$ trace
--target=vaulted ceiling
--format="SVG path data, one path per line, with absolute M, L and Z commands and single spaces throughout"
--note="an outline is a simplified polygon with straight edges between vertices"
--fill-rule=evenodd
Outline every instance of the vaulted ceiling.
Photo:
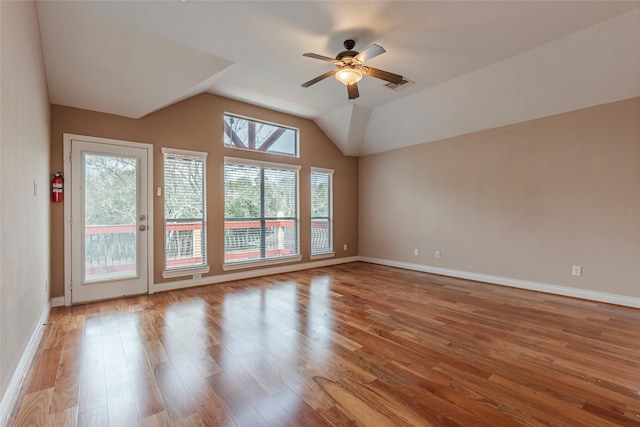
M 188 1 L 126 2 L 104 1 L 40 1 L 38 8 L 49 92 L 52 103 L 137 118 L 199 93 L 208 92 L 313 119 L 346 155 L 366 155 L 623 99 L 640 96 L 640 1 L 540 1 L 483 2 L 355 1 Z M 356 40 L 356 51 L 376 42 L 388 51 L 370 61 L 370 66 L 400 74 L 413 83 L 393 91 L 383 81 L 367 76 L 360 82 L 360 98 L 348 101 L 345 87 L 331 77 L 305 89 L 300 84 L 332 69 L 332 64 L 301 56 L 306 51 L 334 57 L 348 38 Z

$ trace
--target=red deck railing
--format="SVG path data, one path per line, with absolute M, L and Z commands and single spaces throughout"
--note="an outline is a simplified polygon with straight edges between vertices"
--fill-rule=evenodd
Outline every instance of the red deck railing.
M 85 235 L 93 240 L 101 239 L 107 241 L 109 236 L 118 234 L 122 235 L 136 232 L 136 225 L 130 225 L 89 225 L 85 227 Z M 251 246 L 247 239 L 255 238 L 256 234 L 252 234 L 250 230 L 259 230 L 261 226 L 260 220 L 241 220 L 237 221 L 226 221 L 224 225 L 225 231 L 241 232 L 241 230 L 247 230 L 245 237 L 245 246 Z M 225 262 L 260 258 L 261 253 L 259 247 L 247 248 L 240 244 L 237 249 L 227 252 L 224 257 Z M 328 243 L 328 224 L 326 220 L 312 220 L 312 246 Z M 166 224 L 166 231 L 173 232 L 195 231 L 202 230 L 202 222 L 178 222 Z M 268 220 L 264 223 L 266 227 L 280 230 L 292 233 L 296 224 L 295 220 L 287 219 L 281 220 Z M 185 256 L 169 260 L 168 267 L 179 267 L 202 264 L 202 256 Z M 264 250 L 267 257 L 275 257 L 295 253 L 291 247 L 284 247 L 282 240 L 275 247 L 269 246 Z M 105 268 L 113 268 L 116 266 L 106 260 L 110 257 L 106 254 L 98 254 L 88 267 L 95 271 L 100 271 Z M 134 254 L 128 254 L 116 268 L 123 268 L 132 263 L 126 259 L 131 258 Z M 102 239 L 99 235 L 103 235 Z

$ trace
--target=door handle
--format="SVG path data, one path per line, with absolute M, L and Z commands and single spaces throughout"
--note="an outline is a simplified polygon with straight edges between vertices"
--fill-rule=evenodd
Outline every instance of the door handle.
M 139 228 L 140 231 L 145 231 L 147 229 L 146 225 L 140 225 Z

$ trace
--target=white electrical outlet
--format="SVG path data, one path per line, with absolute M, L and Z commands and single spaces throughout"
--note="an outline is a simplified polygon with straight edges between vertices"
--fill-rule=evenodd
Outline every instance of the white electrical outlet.
M 580 266 L 575 266 L 575 264 L 572 268 L 572 275 L 575 276 L 581 276 L 582 274 L 582 267 Z
M 193 277 L 193 279 L 201 279 L 202 277 L 202 275 L 200 274 L 194 274 Z
M 441 252 L 438 250 L 436 250 L 434 256 L 436 259 L 440 259 L 441 257 Z
M 38 185 L 37 180 L 34 180 L 33 183 L 33 192 L 34 196 L 37 196 L 38 194 Z
M 414 249 L 414 254 L 415 256 L 419 256 L 419 249 Z
M 345 243 L 343 246 L 343 250 L 346 251 L 348 250 L 348 245 Z

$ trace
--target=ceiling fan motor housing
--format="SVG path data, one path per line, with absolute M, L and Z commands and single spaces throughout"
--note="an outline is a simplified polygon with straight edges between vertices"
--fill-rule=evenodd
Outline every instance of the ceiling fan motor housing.
M 341 52 L 336 56 L 336 60 L 342 61 L 346 64 L 350 64 L 352 58 L 359 54 L 359 52 L 352 49 L 355 47 L 355 41 L 350 39 L 344 41 L 344 46 L 347 50 Z

